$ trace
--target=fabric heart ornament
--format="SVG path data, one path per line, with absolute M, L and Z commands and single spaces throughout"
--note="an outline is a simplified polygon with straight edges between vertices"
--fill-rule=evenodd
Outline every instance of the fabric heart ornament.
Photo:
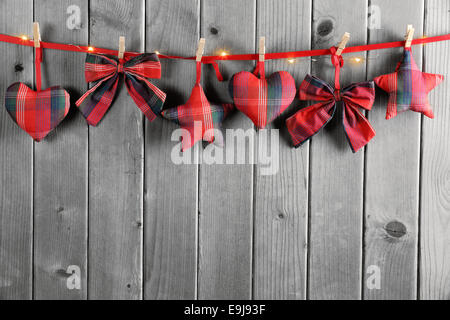
M 51 87 L 45 90 L 41 90 L 41 73 L 40 66 L 42 59 L 42 47 L 37 47 L 36 52 L 35 64 L 36 72 L 36 92 L 23 83 L 19 82 L 13 84 L 8 87 L 5 96 L 5 106 L 8 113 L 18 126 L 30 135 L 35 141 L 39 142 L 63 120 L 67 114 L 70 108 L 70 96 L 64 89 L 58 86 Z
M 58 86 L 55 86 L 42 91 L 35 91 L 31 89 L 23 83 L 17 82 L 8 87 L 5 96 L 5 105 L 8 112 L 11 117 L 18 125 L 21 128 L 31 136 L 35 141 L 39 142 L 63 120 L 69 111 L 70 105 L 70 96 L 65 90 Z
M 248 117 L 249 117 L 257 128 L 264 128 L 281 114 L 291 103 L 295 97 L 296 91 L 294 78 L 288 72 L 284 71 L 275 72 L 265 79 L 264 66 L 264 61 L 259 61 L 257 67 L 253 73 L 242 71 L 233 75 L 229 83 L 229 92 L 237 109 L 244 113 Z M 259 71 L 260 78 L 256 77 Z

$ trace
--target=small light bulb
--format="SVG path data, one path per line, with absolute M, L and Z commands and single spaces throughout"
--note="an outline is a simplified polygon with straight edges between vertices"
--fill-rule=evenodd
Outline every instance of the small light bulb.
M 158 51 L 154 51 L 155 54 L 159 55 L 161 53 Z
M 19 37 L 21 38 L 21 39 L 25 41 L 29 39 L 28 38 L 26 35 L 23 35 Z
M 222 56 L 226 56 L 229 54 L 225 51 L 221 51 L 220 55 Z
M 425 35 L 423 35 L 422 38 L 423 39 L 427 38 L 427 36 Z M 424 46 L 426 44 L 424 43 L 421 45 Z
M 94 51 L 94 48 L 90 46 L 88 48 L 89 53 L 90 52 Z
M 296 60 L 294 58 L 290 58 L 286 61 L 289 61 L 287 62 L 291 64 L 295 63 Z
M 350 62 L 355 63 L 353 64 L 358 64 L 362 62 L 363 60 L 363 58 L 361 57 L 352 57 L 351 59 L 350 57 Z

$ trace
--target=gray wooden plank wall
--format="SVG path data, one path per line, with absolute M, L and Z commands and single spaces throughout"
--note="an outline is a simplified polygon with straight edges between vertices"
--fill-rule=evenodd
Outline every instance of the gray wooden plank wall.
M 11 121 L 2 104 L 0 115 L 0 299 L 446 299 L 450 298 L 449 221 L 450 217 L 449 132 L 449 81 L 437 87 L 429 96 L 437 118 L 430 120 L 410 111 L 388 121 L 384 120 L 387 95 L 379 90 L 372 112 L 366 113 L 378 134 L 363 151 L 352 154 L 337 118 L 301 148 L 292 149 L 283 119 L 308 104 L 295 99 L 288 111 L 268 128 L 279 129 L 278 171 L 273 175 L 264 175 L 264 164 L 255 162 L 264 142 L 264 131 L 255 132 L 252 122 L 242 114 L 234 111 L 224 123 L 224 128 L 247 130 L 247 146 L 234 151 L 245 155 L 246 164 L 224 165 L 202 163 L 205 148 L 198 143 L 191 155 L 195 163 L 176 165 L 170 159 L 176 143 L 170 138 L 177 125 L 159 118 L 149 124 L 122 86 L 110 110 L 97 127 L 88 127 L 77 109 L 73 107 L 64 122 L 41 143 L 35 143 Z M 327 48 L 336 44 L 345 31 L 351 32 L 350 45 L 402 40 L 408 23 L 415 25 L 416 37 L 450 33 L 450 8 L 447 0 L 389 1 L 385 0 L 341 1 L 323 0 L 247 1 L 157 0 L 89 0 L 57 1 L 8 0 L 0 2 L 0 33 L 31 35 L 32 21 L 40 21 L 42 40 L 117 48 L 119 35 L 126 36 L 126 50 L 193 56 L 199 37 L 206 37 L 206 55 L 225 50 L 231 54 L 255 52 L 259 36 L 266 36 L 266 52 Z M 74 102 L 87 87 L 83 73 L 84 54 L 44 50 L 43 87 L 61 85 L 69 91 Z M 403 53 L 401 48 L 343 55 L 346 63 L 341 73 L 342 86 L 391 72 Z M 165 108 L 181 104 L 188 98 L 195 79 L 195 65 L 192 61 L 162 60 L 163 77 L 155 82 L 168 94 Z M 33 50 L 28 47 L 0 43 L 2 72 L 0 80 L 0 101 L 9 85 L 18 80 L 33 85 Z M 332 84 L 334 72 L 328 57 L 298 58 L 292 65 L 285 59 L 266 62 L 266 74 L 285 69 L 293 75 L 298 86 L 309 71 Z M 449 75 L 449 42 L 413 47 L 415 60 L 424 71 Z M 203 65 L 203 86 L 210 102 L 230 102 L 226 82 L 218 82 L 210 65 Z M 226 81 L 234 72 L 253 69 L 254 61 L 219 62 Z M 67 19 L 79 8 L 80 16 L 76 26 L 67 27 Z M 75 266 L 79 286 L 69 286 Z M 362 58 L 362 63 L 354 63 L 354 56 Z M 379 276 L 379 288 L 373 276 Z

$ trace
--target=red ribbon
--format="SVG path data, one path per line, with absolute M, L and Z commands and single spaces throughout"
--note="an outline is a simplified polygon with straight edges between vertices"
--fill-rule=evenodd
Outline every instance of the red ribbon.
M 64 44 L 40 41 L 41 48 L 77 52 L 118 55 L 118 50 L 114 50 L 102 48 L 75 45 L 71 44 Z M 316 50 L 309 50 L 273 53 L 265 53 L 265 60 L 289 58 L 295 58 L 315 56 L 331 55 L 330 49 L 318 49 Z M 357 46 L 347 47 L 343 50 L 343 53 L 350 53 L 375 50 L 392 48 L 405 46 L 405 41 L 397 41 L 395 42 L 390 42 Z M 259 54 L 240 54 L 238 55 L 212 56 L 202 56 L 202 63 L 211 63 L 215 60 L 258 60 Z M 0 34 L 0 41 L 5 42 L 33 47 L 34 43 L 33 40 L 24 40 L 17 36 L 12 36 L 4 34 Z M 421 38 L 412 40 L 411 45 L 417 45 L 450 40 L 450 34 Z M 159 54 L 159 58 L 176 59 L 195 60 L 197 57 L 184 57 L 180 56 Z M 140 54 L 135 52 L 125 52 L 124 56 L 136 56 Z
M 42 52 L 42 47 L 38 47 L 36 48 L 35 49 L 35 75 L 36 87 L 36 91 L 41 91 L 41 72 Z

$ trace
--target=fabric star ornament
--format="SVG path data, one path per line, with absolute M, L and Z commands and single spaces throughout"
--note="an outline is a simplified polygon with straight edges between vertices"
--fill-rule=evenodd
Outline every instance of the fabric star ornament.
M 264 128 L 281 114 L 291 103 L 295 97 L 296 91 L 294 78 L 288 72 L 284 71 L 275 72 L 265 79 L 264 62 L 259 60 L 257 67 L 253 73 L 242 71 L 233 75 L 229 82 L 229 92 L 237 109 L 244 113 L 254 124 L 258 128 Z M 256 77 L 259 71 L 260 78 Z
M 399 113 L 408 110 L 410 110 L 421 113 L 430 118 L 434 118 L 433 112 L 428 100 L 428 93 L 443 81 L 443 76 L 438 74 L 424 73 L 418 68 L 413 58 L 411 48 L 405 48 L 403 58 L 398 64 L 394 73 L 378 76 L 374 80 L 378 86 L 389 94 L 387 109 L 386 114 L 386 119 L 390 119 L 394 117 Z
M 37 142 L 41 141 L 44 138 L 65 118 L 70 108 L 70 97 L 66 90 L 58 86 L 51 87 L 45 90 L 41 90 L 41 75 L 42 47 L 37 47 L 35 59 L 36 92 L 23 83 L 19 82 L 13 84 L 7 88 L 5 95 L 5 107 L 8 113 L 18 126 L 26 132 Z
M 182 135 L 181 151 L 184 151 L 192 147 L 198 141 L 202 140 L 211 143 L 216 139 L 220 139 L 216 142 L 220 145 L 223 145 L 222 135 L 215 137 L 213 130 L 221 128 L 221 123 L 233 108 L 233 104 L 224 104 L 218 105 L 210 103 L 207 98 L 200 83 L 201 75 L 201 62 L 197 62 L 197 79 L 190 96 L 186 103 L 173 108 L 167 109 L 161 112 L 162 117 L 174 122 L 184 129 Z
M 357 151 L 363 147 L 375 136 L 375 132 L 369 122 L 360 111 L 360 109 L 371 110 L 375 97 L 375 87 L 373 81 L 364 82 L 352 84 L 340 90 L 339 79 L 339 70 L 343 65 L 343 61 L 342 57 L 335 54 L 337 48 L 331 47 L 332 62 L 335 67 L 335 89 L 322 80 L 310 75 L 306 76 L 299 89 L 299 100 L 314 100 L 320 102 L 302 109 L 297 112 L 286 120 L 286 125 L 295 147 L 299 146 L 318 132 L 332 119 L 336 112 L 338 102 L 342 102 L 341 114 L 342 124 L 348 141 L 353 152 Z
M 161 112 L 166 96 L 166 94 L 145 78 L 161 78 L 161 66 L 157 54 L 153 53 L 145 53 L 132 57 L 125 55 L 124 59 L 119 59 L 115 56 L 95 54 L 88 54 L 86 58 L 85 67 L 85 78 L 86 82 L 97 82 L 94 86 L 85 93 L 76 103 L 88 123 L 95 127 L 103 117 L 111 105 L 116 94 L 119 78 L 123 75 L 127 90 L 133 100 L 149 121 L 153 121 Z

